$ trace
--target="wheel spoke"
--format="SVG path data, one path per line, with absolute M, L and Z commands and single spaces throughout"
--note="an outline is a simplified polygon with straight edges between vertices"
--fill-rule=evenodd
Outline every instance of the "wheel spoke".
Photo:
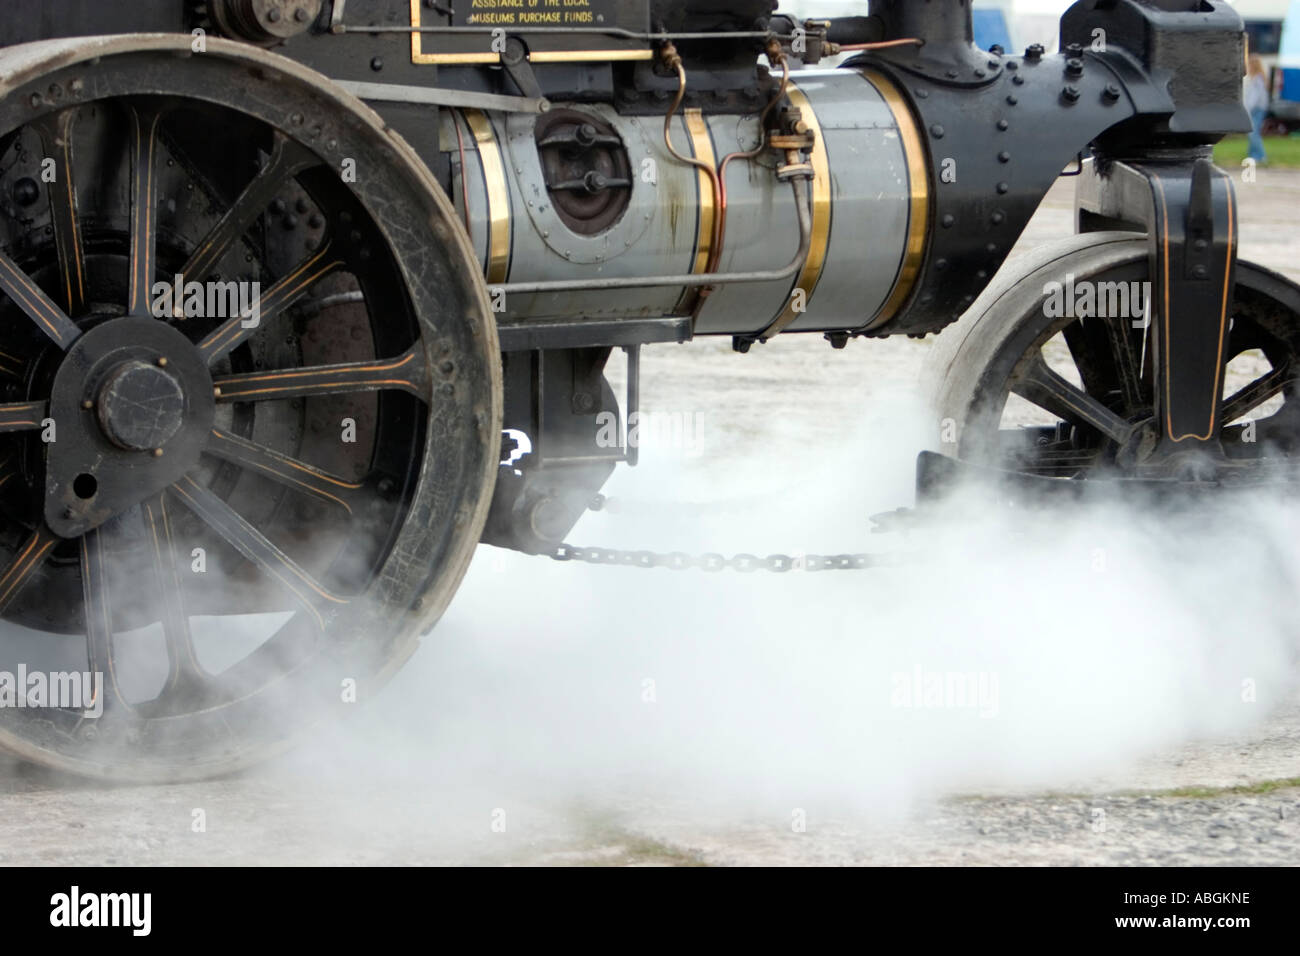
M 27 540 L 0 577 L 0 612 L 8 607 L 35 570 L 39 567 L 60 539 L 42 524 Z
M 0 252 L 0 288 L 38 327 L 48 337 L 63 350 L 67 349 L 80 334 L 80 330 L 62 310 L 7 256 Z
M 168 677 L 158 700 L 173 696 L 193 693 L 207 678 L 198 661 L 183 600 L 165 495 L 160 495 L 142 505 L 142 514 L 150 543 L 159 604 L 158 609 L 162 625 L 169 663 Z
M 214 378 L 217 402 L 260 401 L 331 394 L 388 390 L 406 391 L 428 402 L 430 389 L 426 367 L 413 348 L 398 358 L 376 362 L 349 363 L 270 372 L 256 372 Z
M 0 404 L 0 432 L 8 432 L 39 429 L 42 421 L 46 416 L 47 403 L 42 401 L 36 402 Z
M 1275 396 L 1295 379 L 1290 364 L 1286 363 L 1247 385 L 1225 400 L 1223 407 L 1221 421 L 1226 424 L 1235 421 Z
M 1109 349 L 1100 321 L 1082 319 L 1072 322 L 1063 329 L 1062 334 L 1074 363 L 1086 390 L 1093 394 L 1106 394 L 1118 387 L 1117 376 L 1110 360 Z
M 51 214 L 51 220 L 64 294 L 63 302 L 70 317 L 83 313 L 86 299 L 84 253 L 79 224 L 76 191 L 73 170 L 73 129 L 78 114 L 74 108 L 45 117 L 33 124 L 41 139 L 46 156 L 54 161 L 54 176 L 46 185 Z
M 131 201 L 130 224 L 130 273 L 128 315 L 150 316 L 151 291 L 156 273 L 156 226 L 157 210 L 156 185 L 156 164 L 158 145 L 158 126 L 163 114 L 157 109 L 133 105 L 128 107 L 130 122 L 130 191 Z
M 272 321 L 310 288 L 315 282 L 342 266 L 342 260 L 335 255 L 329 243 L 298 264 L 293 270 L 260 296 L 259 311 L 257 317 L 232 316 L 197 345 L 201 358 L 208 363 L 232 350 L 254 334 L 260 328 Z
M 125 701 L 118 687 L 114 656 L 112 611 L 102 530 L 98 529 L 89 532 L 81 538 L 81 552 L 80 561 L 89 669 L 92 675 L 100 675 L 99 683 L 104 694 L 103 713 L 125 706 Z M 95 709 L 98 709 L 99 701 L 95 701 Z
M 1125 409 L 1136 410 L 1142 407 L 1143 403 L 1138 353 L 1134 349 L 1133 339 L 1127 326 L 1128 319 L 1121 317 L 1099 317 L 1075 321 L 1065 328 L 1064 337 L 1086 388 L 1091 394 L 1103 394 L 1112 390 L 1120 391 Z
M 210 274 L 233 245 L 240 240 L 269 204 L 288 178 L 320 162 L 311 153 L 278 132 L 269 160 L 232 204 L 220 221 L 197 246 L 182 270 L 183 274 L 201 280 Z
M 1070 423 L 1088 426 L 1120 444 L 1128 438 L 1133 426 L 1090 395 L 1073 385 L 1050 368 L 1039 352 L 1034 358 L 1020 379 L 1012 384 L 1011 391 Z
M 355 493 L 364 486 L 360 483 L 344 481 L 306 463 L 220 429 L 213 429 L 211 438 L 204 452 L 215 457 L 253 470 L 279 483 L 339 506 L 351 514 Z
M 249 561 L 284 586 L 314 618 L 321 630 L 325 623 L 319 605 L 324 602 L 336 605 L 348 604 L 347 600 L 332 593 L 317 581 L 220 498 L 187 476 L 171 488 L 183 503 Z
M 14 466 L 14 457 L 11 453 L 11 455 L 0 461 L 0 488 L 2 488 L 12 479 L 19 474 L 19 470 Z
M 20 380 L 23 378 L 24 370 L 27 362 L 19 357 L 6 352 L 0 351 L 0 374 L 12 378 Z

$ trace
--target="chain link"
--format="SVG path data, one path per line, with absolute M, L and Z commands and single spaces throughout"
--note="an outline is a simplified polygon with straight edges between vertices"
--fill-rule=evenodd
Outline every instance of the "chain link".
M 903 566 L 911 561 L 912 555 L 900 552 L 840 554 L 836 555 L 798 554 L 794 555 L 774 554 L 762 557 L 746 552 L 729 557 L 719 553 L 690 554 L 685 552 L 661 552 L 578 546 L 565 543 L 543 554 L 556 561 L 652 568 L 663 568 L 680 571 L 696 569 L 711 573 L 730 570 L 742 573 L 761 571 L 784 573 L 793 571 L 860 570 Z

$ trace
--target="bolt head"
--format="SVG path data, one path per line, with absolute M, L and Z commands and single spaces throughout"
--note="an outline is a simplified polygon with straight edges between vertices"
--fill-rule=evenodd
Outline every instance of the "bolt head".
M 40 199 L 41 191 L 35 180 L 28 177 L 25 177 L 16 181 L 10 192 L 14 200 L 18 205 L 26 207 L 34 204 Z

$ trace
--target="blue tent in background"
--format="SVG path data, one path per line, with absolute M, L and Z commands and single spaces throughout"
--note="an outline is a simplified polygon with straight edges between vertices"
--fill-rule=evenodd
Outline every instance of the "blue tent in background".
M 1004 11 L 1000 9 L 985 9 L 975 8 L 973 12 L 974 41 L 980 49 L 987 50 L 995 44 L 1007 51 L 1013 51 L 1015 48 L 1012 43 Z
M 1277 93 L 1279 99 L 1293 103 L 1300 102 L 1300 0 L 1291 4 L 1283 24 L 1278 62 L 1280 77 Z

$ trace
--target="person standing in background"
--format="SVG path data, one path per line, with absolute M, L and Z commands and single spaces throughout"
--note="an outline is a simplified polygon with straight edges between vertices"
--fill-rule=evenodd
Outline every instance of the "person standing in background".
M 1251 54 L 1248 59 L 1248 65 L 1243 97 L 1243 103 L 1251 118 L 1252 130 L 1249 136 L 1249 149 L 1248 156 L 1258 164 L 1265 164 L 1267 160 L 1262 138 L 1262 129 L 1268 110 L 1270 97 L 1266 70 L 1259 55 Z

